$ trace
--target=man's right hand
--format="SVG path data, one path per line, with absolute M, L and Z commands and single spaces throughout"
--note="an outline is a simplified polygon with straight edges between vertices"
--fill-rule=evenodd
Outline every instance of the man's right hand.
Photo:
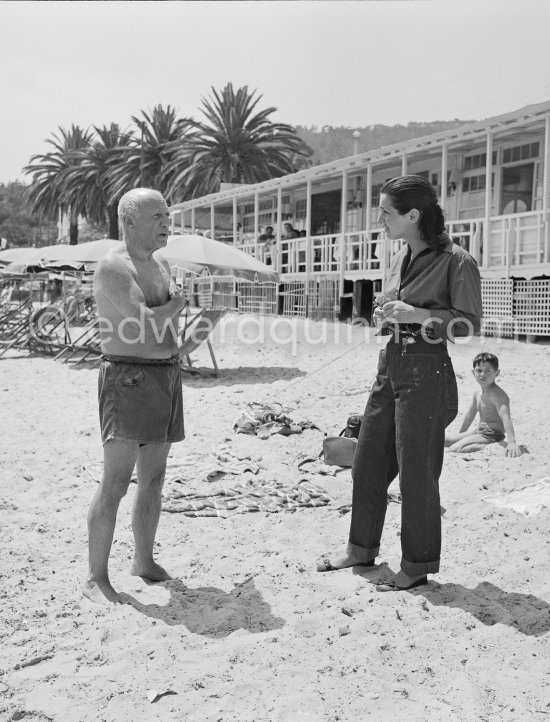
M 186 305 L 187 301 L 184 291 L 178 287 L 174 292 L 171 299 L 170 299 L 169 303 L 173 304 L 174 309 L 175 313 L 180 313 Z

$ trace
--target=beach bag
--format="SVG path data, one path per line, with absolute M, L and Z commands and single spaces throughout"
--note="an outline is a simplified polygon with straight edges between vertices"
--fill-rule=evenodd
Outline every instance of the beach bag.
M 352 467 L 355 452 L 357 445 L 357 439 L 341 435 L 339 436 L 328 436 L 323 439 L 323 448 L 321 454 L 326 465 L 335 465 L 343 467 Z
M 323 460 L 326 465 L 335 465 L 343 467 L 351 467 L 353 463 L 357 442 L 362 421 L 362 415 L 358 414 L 353 414 L 349 416 L 345 427 L 338 436 L 326 436 L 323 440 L 323 446 L 318 458 Z M 298 469 L 303 465 L 316 460 L 315 458 L 305 458 L 298 465 Z
M 348 417 L 345 429 L 339 435 L 347 438 L 351 438 L 358 439 L 362 421 L 363 416 L 359 414 L 353 414 Z
M 360 414 L 353 414 L 348 417 L 345 428 L 340 432 L 339 436 L 328 436 L 323 439 L 323 448 L 321 455 L 325 463 L 329 465 L 336 465 L 344 467 L 350 467 L 352 466 L 363 416 Z

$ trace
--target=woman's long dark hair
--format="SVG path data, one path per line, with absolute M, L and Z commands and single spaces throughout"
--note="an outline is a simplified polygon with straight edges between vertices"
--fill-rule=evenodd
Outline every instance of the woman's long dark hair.
M 414 208 L 420 212 L 418 227 L 422 240 L 432 246 L 438 246 L 441 242 L 441 236 L 446 232 L 444 216 L 434 188 L 429 181 L 420 176 L 414 175 L 403 175 L 389 180 L 383 185 L 380 192 L 388 195 L 394 208 L 402 215 Z

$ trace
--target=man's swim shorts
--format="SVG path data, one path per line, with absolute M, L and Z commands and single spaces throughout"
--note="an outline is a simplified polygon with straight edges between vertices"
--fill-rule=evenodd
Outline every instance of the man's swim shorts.
M 475 433 L 479 434 L 483 436 L 490 441 L 497 443 L 505 439 L 505 434 L 499 430 L 493 428 L 486 423 L 481 422 L 475 430 Z
M 184 428 L 181 371 L 178 356 L 167 359 L 145 359 L 128 357 L 104 355 L 100 367 L 98 385 L 99 411 L 102 438 L 103 444 L 112 439 L 124 439 L 137 441 L 142 444 L 176 442 L 184 439 Z

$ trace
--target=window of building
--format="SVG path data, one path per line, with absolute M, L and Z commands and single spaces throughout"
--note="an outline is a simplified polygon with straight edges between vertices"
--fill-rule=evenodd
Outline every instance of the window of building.
M 487 155 L 486 153 L 476 154 L 477 155 L 466 156 L 464 159 L 464 171 L 475 170 L 473 169 L 484 168 L 486 165 Z M 497 152 L 493 150 L 492 157 L 492 165 L 495 165 L 497 162 Z
M 503 163 L 509 163 L 534 158 L 538 158 L 539 154 L 539 142 L 532 142 L 534 143 L 525 144 L 504 149 L 503 152 Z
M 242 227 L 243 233 L 254 233 L 254 215 L 249 215 L 244 217 L 243 216 Z
M 479 191 L 485 190 L 486 186 L 486 174 L 482 174 L 478 175 L 474 175 L 462 178 L 462 191 L 465 193 L 471 193 Z M 491 176 L 491 187 L 494 188 L 494 172 Z
M 373 208 L 374 206 L 378 207 L 380 192 L 383 185 L 382 183 L 378 184 L 373 184 L 371 188 L 371 201 Z
M 300 199 L 295 201 L 294 217 L 295 221 L 306 220 L 306 211 L 307 199 Z

